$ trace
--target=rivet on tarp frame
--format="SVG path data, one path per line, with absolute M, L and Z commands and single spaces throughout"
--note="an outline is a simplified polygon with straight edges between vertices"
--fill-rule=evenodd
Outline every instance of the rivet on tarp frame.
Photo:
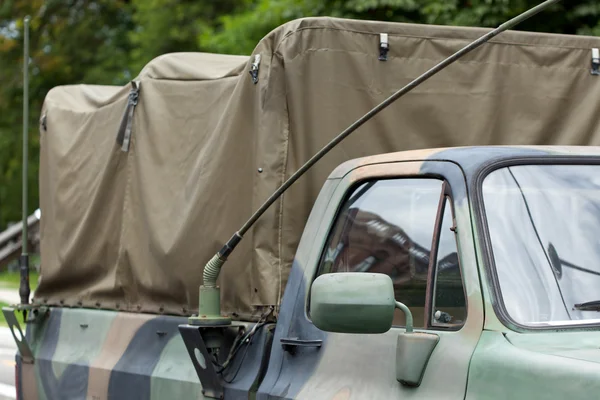
M 257 53 L 254 57 L 254 60 L 252 64 L 251 63 L 251 68 L 249 72 L 252 78 L 253 83 L 256 84 L 258 81 L 259 65 L 260 67 L 261 55 Z
M 128 152 L 130 146 L 132 130 L 134 110 L 138 103 L 140 87 L 140 82 L 132 81 L 131 83 L 132 87 L 129 94 L 126 108 L 120 125 L 117 137 L 117 142 L 121 147 L 121 151 Z
M 389 49 L 389 45 L 388 34 L 386 33 L 382 33 L 380 34 L 379 53 L 379 60 L 382 61 L 387 61 L 387 56 Z
M 591 74 L 594 75 L 600 75 L 600 50 L 597 48 L 593 48 L 592 51 L 592 63 Z

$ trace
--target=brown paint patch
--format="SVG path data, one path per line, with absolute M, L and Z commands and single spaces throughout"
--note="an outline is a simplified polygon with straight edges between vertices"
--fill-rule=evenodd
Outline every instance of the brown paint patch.
M 35 368 L 34 364 L 22 363 L 21 370 L 22 395 L 24 399 L 31 400 L 38 400 L 39 398 L 38 390 L 35 372 Z
M 334 400 L 349 400 L 351 396 L 351 389 L 347 387 L 345 387 L 341 389 L 336 393 L 335 393 L 331 399 Z
M 404 176 L 412 176 L 419 175 L 423 162 L 419 161 L 414 161 L 410 162 L 405 162 L 389 163 L 368 165 L 358 168 L 351 173 L 351 182 L 354 182 L 374 177 L 381 178 L 381 177 Z
M 395 162 L 404 161 L 421 161 L 429 159 L 434 154 L 448 149 L 444 148 L 431 148 L 429 149 L 424 149 L 404 151 L 399 152 L 387 153 L 371 156 L 366 157 L 361 160 L 361 165 L 367 165 L 377 163 Z
M 446 150 L 446 148 L 435 148 L 431 149 L 422 149 L 380 154 L 361 158 L 349 161 L 342 164 L 335 169 L 330 176 L 330 178 L 340 178 L 344 176 L 349 172 L 358 167 L 376 164 L 400 162 L 405 161 L 415 161 L 422 162 L 430 159 L 435 160 L 431 157 L 436 153 Z
M 138 330 L 144 323 L 154 318 L 154 315 L 142 314 L 134 314 L 121 312 L 115 317 L 108 332 L 101 350 L 98 355 L 90 365 L 89 374 L 87 398 L 101 398 L 103 399 L 108 397 L 108 388 L 111 371 L 124 353 L 127 347 Z

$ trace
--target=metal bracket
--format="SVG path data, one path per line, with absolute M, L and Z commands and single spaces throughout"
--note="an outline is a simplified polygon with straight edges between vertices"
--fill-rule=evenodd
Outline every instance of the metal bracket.
M 23 331 L 16 316 L 16 312 L 15 308 L 11 307 L 3 307 L 2 311 L 12 333 L 19 351 L 19 353 L 24 363 L 34 363 L 34 357 L 30 347 Z
M 202 334 L 209 334 L 215 330 L 221 330 L 223 331 L 232 328 L 245 329 L 245 325 L 235 323 L 225 326 L 209 326 L 191 325 L 187 324 L 178 326 L 180 333 L 202 386 L 202 392 L 205 397 L 220 399 L 224 399 L 224 382 L 221 376 L 218 374 L 212 361 L 213 357 L 209 352 Z
M 600 50 L 597 48 L 593 48 L 592 51 L 592 59 L 591 64 L 592 62 L 591 74 L 594 75 L 600 75 Z
M 380 35 L 379 52 L 380 52 L 379 56 L 379 60 L 382 61 L 386 61 L 388 60 L 387 56 L 389 49 L 388 33 L 381 33 Z
M 47 316 L 50 310 L 47 306 L 39 304 L 14 304 L 9 306 L 16 312 L 28 311 L 27 318 L 24 322 L 27 324 L 34 324 L 39 322 Z

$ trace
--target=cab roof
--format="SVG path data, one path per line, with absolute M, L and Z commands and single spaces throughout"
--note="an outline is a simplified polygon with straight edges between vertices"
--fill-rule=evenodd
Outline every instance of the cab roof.
M 470 175 L 493 162 L 512 159 L 547 157 L 551 156 L 560 157 L 600 157 L 600 146 L 584 146 L 541 145 L 537 146 L 474 146 L 422 149 L 380 154 L 351 160 L 340 165 L 330 174 L 329 179 L 341 178 L 352 170 L 361 166 L 384 163 L 419 161 L 450 161 L 460 166 L 466 175 Z

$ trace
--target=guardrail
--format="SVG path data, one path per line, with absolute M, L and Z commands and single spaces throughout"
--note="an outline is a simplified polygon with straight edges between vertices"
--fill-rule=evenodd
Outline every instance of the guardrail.
M 9 227 L 4 231 L 0 233 L 0 270 L 5 268 L 11 261 L 18 259 L 21 252 L 22 240 L 22 221 Z M 38 209 L 36 212 L 28 217 L 27 222 L 29 231 L 28 240 L 32 250 L 38 249 L 39 244 L 39 229 L 40 213 Z

